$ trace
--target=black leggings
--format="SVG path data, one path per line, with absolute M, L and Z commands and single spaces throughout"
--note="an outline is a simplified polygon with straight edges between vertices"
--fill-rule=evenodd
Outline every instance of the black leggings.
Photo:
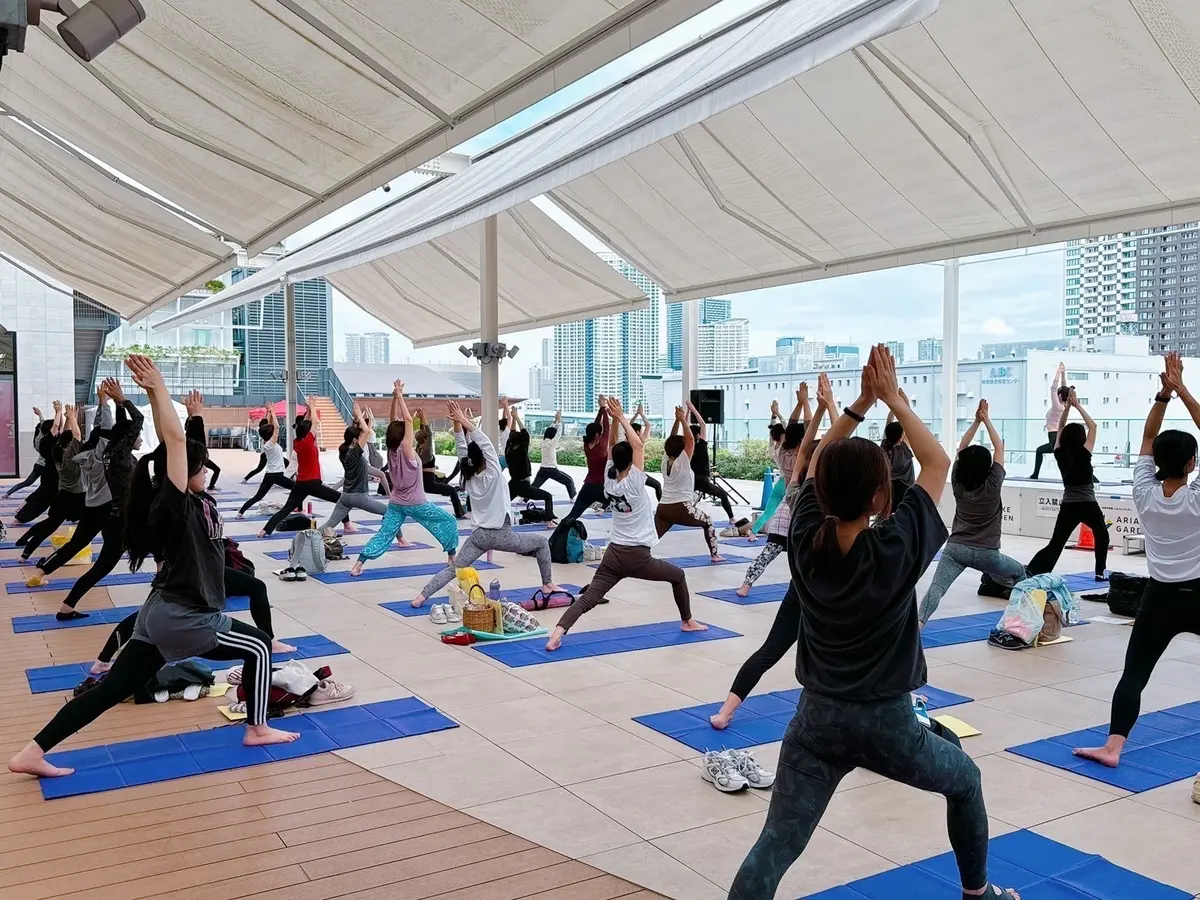
M 1077 526 L 1084 524 L 1092 531 L 1094 539 L 1095 573 L 1102 576 L 1105 572 L 1109 542 L 1109 536 L 1104 514 L 1096 501 L 1075 501 L 1060 504 L 1056 523 L 1049 543 L 1034 555 L 1027 567 L 1030 576 L 1050 573 L 1057 563 L 1067 542 Z
M 462 503 L 458 490 L 447 482 L 439 478 L 433 470 L 423 470 L 423 486 L 426 493 L 450 497 L 455 517 L 461 519 L 465 515 Z
M 48 538 L 66 521 L 78 522 L 86 510 L 84 493 L 59 491 L 50 505 L 47 517 L 32 526 L 24 537 L 21 559 L 27 561 L 43 542 Z
M 1035 449 L 1035 466 L 1031 478 L 1039 478 L 1044 456 L 1048 453 L 1053 454 L 1057 438 L 1057 431 L 1050 431 L 1047 435 L 1047 442 Z
M 337 491 L 324 485 L 321 480 L 296 481 L 283 507 L 266 523 L 264 530 L 267 534 L 271 534 L 288 515 L 295 511 L 302 509 L 303 501 L 310 496 L 336 504 L 342 495 Z
M 26 524 L 32 521 L 49 509 L 57 495 L 57 478 L 52 479 L 50 485 L 44 477 L 39 485 L 25 500 L 14 516 L 15 521 L 21 524 Z
M 156 675 L 165 663 L 164 657 L 154 645 L 141 640 L 130 640 L 109 671 L 97 686 L 69 701 L 33 739 L 46 752 L 81 730 L 104 713 L 130 697 Z M 248 721 L 250 725 L 265 724 L 270 678 L 270 638 L 258 629 L 233 619 L 230 632 L 217 635 L 218 647 L 204 654 L 206 659 L 225 661 L 241 661 L 243 665 L 243 684 L 246 690 Z
M 783 658 L 797 641 L 800 622 L 800 608 L 797 591 L 790 583 L 766 638 L 761 646 L 743 663 L 734 680 L 730 692 L 743 701 L 751 694 L 763 675 Z
M 271 617 L 271 609 L 265 583 L 250 574 L 233 569 L 227 566 L 224 571 L 226 597 L 241 596 L 249 596 L 249 612 L 256 628 L 263 632 L 270 639 L 274 638 Z M 118 624 L 110 634 L 96 660 L 106 663 L 110 662 L 120 649 L 129 642 L 133 634 L 137 615 L 136 610 Z
M 594 503 L 599 503 L 608 508 L 608 502 L 603 484 L 588 483 L 584 482 L 576 496 L 571 510 L 567 518 L 576 519 Z
M 215 486 L 221 471 L 220 467 L 210 458 L 205 461 L 205 467 L 213 473 L 208 485 L 208 490 L 212 490 Z
M 239 515 L 244 515 L 248 509 L 258 503 L 275 485 L 291 491 L 297 484 L 283 473 L 267 473 L 263 478 L 255 494 L 243 504 L 239 511 Z
M 733 511 L 728 493 L 724 488 L 713 481 L 710 476 L 697 474 L 695 478 L 695 489 L 697 493 L 709 495 L 719 500 L 729 520 L 733 521 Z
M 1141 695 L 1148 682 L 1157 663 L 1173 639 L 1184 632 L 1200 635 L 1200 580 L 1174 583 L 1167 583 L 1150 580 L 1144 592 L 1141 608 L 1132 627 L 1122 676 L 1113 695 L 1110 734 L 1128 737 L 1139 715 Z
M 63 604 L 74 609 L 82 598 L 103 578 L 112 572 L 120 560 L 125 550 L 123 530 L 123 519 L 119 516 L 110 515 L 101 529 L 103 542 L 98 556 L 89 569 L 79 577 L 72 586 Z M 129 628 L 132 634 L 132 621 Z
M 550 521 L 554 519 L 553 502 L 552 496 L 549 492 L 531 485 L 528 478 L 510 479 L 510 496 L 543 503 L 545 520 Z
M 265 452 L 259 454 L 259 460 L 257 466 L 245 476 L 244 481 L 247 481 L 254 476 L 265 469 L 267 461 Z
M 576 494 L 575 485 L 570 475 L 555 467 L 541 466 L 538 471 L 532 483 L 533 489 L 539 489 L 546 480 L 551 480 L 564 486 L 567 490 L 569 499 L 573 500 Z
M 79 553 L 89 546 L 93 540 L 112 518 L 112 501 L 96 507 L 86 507 L 79 519 L 73 534 L 69 540 L 48 556 L 39 560 L 37 567 L 45 574 L 50 574 L 69 562 Z
M 9 488 L 9 490 L 5 493 L 5 497 L 10 497 L 17 491 L 29 486 L 39 479 L 44 468 L 43 464 L 35 464 L 24 481 Z

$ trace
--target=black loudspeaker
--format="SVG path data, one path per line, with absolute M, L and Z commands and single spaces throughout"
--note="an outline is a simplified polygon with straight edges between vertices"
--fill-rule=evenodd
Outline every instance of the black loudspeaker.
M 703 420 L 710 424 L 724 425 L 724 403 L 723 399 L 724 391 L 720 389 L 699 389 L 690 391 L 690 400 L 699 412 Z

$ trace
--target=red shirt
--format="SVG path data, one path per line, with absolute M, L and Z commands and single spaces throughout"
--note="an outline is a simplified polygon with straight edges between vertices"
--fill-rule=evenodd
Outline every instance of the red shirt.
M 610 430 L 612 426 L 608 416 L 605 412 L 598 420 L 602 425 L 602 432 L 595 444 L 584 448 L 587 462 L 587 474 L 584 481 L 585 484 L 603 484 L 608 461 Z
M 294 446 L 297 462 L 297 481 L 320 481 L 322 477 L 318 449 L 314 435 L 310 432 L 305 437 L 295 440 Z

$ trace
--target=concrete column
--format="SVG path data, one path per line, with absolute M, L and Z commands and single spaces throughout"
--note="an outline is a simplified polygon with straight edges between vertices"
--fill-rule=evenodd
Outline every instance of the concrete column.
M 481 242 L 480 267 L 480 341 L 490 344 L 498 341 L 498 230 L 496 217 L 492 216 L 484 220 Z M 498 441 L 499 391 L 499 360 L 481 361 L 481 425 L 485 433 L 494 444 Z M 498 452 L 503 453 L 503 448 L 498 448 Z
M 940 432 L 943 446 L 953 460 L 958 442 L 957 430 L 958 361 L 959 283 L 959 259 L 945 261 L 943 297 L 942 410 Z
M 284 298 L 285 362 L 284 385 L 287 417 L 285 431 L 289 436 L 289 451 L 295 441 L 294 424 L 297 412 L 297 398 L 298 394 L 295 297 L 295 287 L 284 277 L 283 282 Z
M 690 397 L 692 391 L 699 388 L 699 301 L 691 300 L 683 303 L 682 323 L 683 327 L 682 340 L 682 398 L 685 403 Z

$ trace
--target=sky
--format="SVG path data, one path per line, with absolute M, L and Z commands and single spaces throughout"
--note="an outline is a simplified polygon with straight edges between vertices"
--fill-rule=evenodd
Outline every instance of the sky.
M 941 303 L 943 268 L 928 264 L 735 295 L 731 298 L 733 315 L 750 320 L 752 355 L 770 355 L 779 336 L 797 336 L 833 343 L 867 344 L 884 340 L 904 340 L 914 358 L 918 339 L 942 336 Z M 983 342 L 1060 337 L 1062 333 L 1063 250 L 1059 247 L 1018 256 L 985 257 L 964 261 L 960 274 L 960 357 L 971 357 Z M 660 57 L 761 5 L 761 0 L 727 0 L 454 149 L 469 155 L 478 153 L 634 73 Z M 455 344 L 418 350 L 406 339 L 334 291 L 334 356 L 343 359 L 347 333 L 383 331 L 390 334 L 391 362 L 464 363 Z M 410 174 L 393 181 L 390 194 L 378 189 L 307 228 L 285 242 L 290 251 L 410 191 L 425 178 Z M 552 338 L 553 328 L 500 335 L 505 342 L 523 349 L 501 365 L 501 390 L 514 396 L 527 394 L 529 368 L 539 362 L 542 338 Z M 546 201 L 538 204 L 594 251 L 607 248 Z M 664 332 L 660 352 L 666 353 Z

